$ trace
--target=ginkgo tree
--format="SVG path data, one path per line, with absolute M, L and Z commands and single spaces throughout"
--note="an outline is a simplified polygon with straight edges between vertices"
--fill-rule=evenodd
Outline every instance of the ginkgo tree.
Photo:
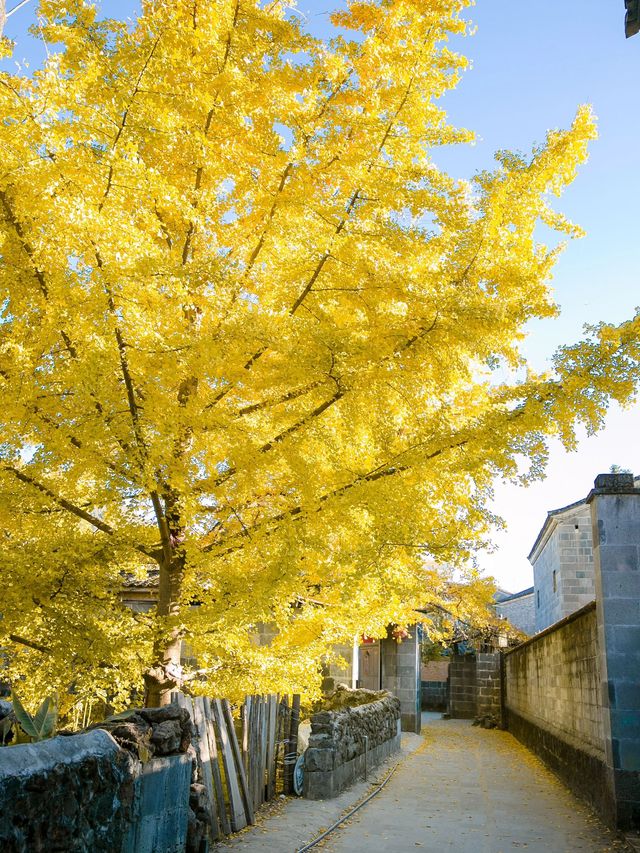
M 588 108 L 581 107 L 568 130 L 554 131 L 528 156 L 499 152 L 495 169 L 465 183 L 442 172 L 433 158 L 438 147 L 472 141 L 472 132 L 450 126 L 438 99 L 457 84 L 467 61 L 449 47 L 451 37 L 465 34 L 464 0 L 371 0 L 351 3 L 331 18 L 341 34 L 325 42 L 309 35 L 280 0 L 145 0 L 135 23 L 104 19 L 84 0 L 41 0 L 38 10 L 41 32 L 57 49 L 33 76 L 0 76 L 0 381 L 3 405 L 0 450 L 0 522 L 2 581 L 0 636 L 8 675 L 29 689 L 104 695 L 117 705 L 145 680 L 148 703 L 164 703 L 178 680 L 181 642 L 187 641 L 199 668 L 199 688 L 231 695 L 255 689 L 312 689 L 321 655 L 335 642 L 413 621 L 415 605 L 450 606 L 468 618 L 481 611 L 489 584 L 470 577 L 469 595 L 451 595 L 453 576 L 437 565 L 459 564 L 484 542 L 495 521 L 488 507 L 494 477 L 515 477 L 529 458 L 528 477 L 540 475 L 546 455 L 545 436 L 559 435 L 571 446 L 578 421 L 595 430 L 611 398 L 629 402 L 638 379 L 638 318 L 618 328 L 596 328 L 588 340 L 558 353 L 553 375 L 529 372 L 520 350 L 525 322 L 557 313 L 548 285 L 559 248 L 538 241 L 539 223 L 573 237 L 580 232 L 549 205 L 573 178 L 596 131 Z M 157 581 L 155 608 L 141 613 L 123 604 L 123 587 Z M 261 622 L 279 631 L 270 645 L 259 646 L 253 636 Z

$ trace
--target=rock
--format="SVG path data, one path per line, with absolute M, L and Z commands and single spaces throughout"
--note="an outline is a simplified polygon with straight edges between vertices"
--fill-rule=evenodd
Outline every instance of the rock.
M 196 783 L 191 785 L 190 790 L 190 806 L 196 813 L 200 811 L 208 811 L 208 799 L 206 787 L 202 784 Z
M 197 817 L 193 810 L 190 808 L 188 814 L 187 843 L 185 849 L 186 853 L 200 853 L 200 850 L 207 849 L 203 846 L 205 830 L 205 826 Z
M 188 831 L 186 853 L 200 853 L 206 849 L 206 827 L 211 821 L 211 817 L 206 789 L 204 785 L 196 783 L 190 786 Z
M 143 708 L 138 710 L 137 714 L 148 722 L 151 726 L 170 720 L 177 720 L 182 723 L 190 721 L 190 716 L 187 710 L 176 705 L 171 704 L 158 708 Z
M 168 719 L 156 725 L 153 729 L 150 740 L 154 748 L 154 755 L 169 755 L 180 751 L 182 740 L 182 731 L 179 720 Z
M 191 759 L 192 763 L 192 770 L 191 779 L 192 785 L 200 781 L 199 776 L 199 770 L 197 754 L 195 747 L 191 743 L 187 748 L 186 752 Z
M 489 714 L 478 717 L 474 719 L 473 726 L 479 726 L 485 729 L 491 729 L 500 727 L 500 722 L 493 714 Z
M 135 715 L 125 720 L 107 720 L 89 727 L 92 729 L 101 729 L 109 732 L 114 739 L 120 746 L 139 758 L 144 757 L 145 751 L 149 749 L 149 744 L 151 728 L 141 717 Z
M 146 709 L 148 708 L 137 709 L 129 716 L 123 719 L 109 719 L 91 727 L 107 730 L 121 746 L 143 760 L 156 756 L 188 752 L 192 738 L 192 726 L 189 714 L 186 710 L 175 705 L 169 705 L 158 708 Z

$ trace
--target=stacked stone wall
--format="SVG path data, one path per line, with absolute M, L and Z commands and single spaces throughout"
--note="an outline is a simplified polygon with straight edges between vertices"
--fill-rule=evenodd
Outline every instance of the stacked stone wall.
M 188 714 L 175 706 L 159 709 L 144 709 L 126 719 L 105 724 L 111 732 L 99 728 L 73 735 L 62 735 L 37 743 L 0 747 L 0 849 L 5 853 L 48 853 L 53 850 L 75 853 L 172 853 L 198 850 L 203 824 L 190 806 L 193 764 L 189 753 L 191 726 Z M 140 760 L 140 749 L 143 745 L 146 760 Z
M 39 743 L 5 747 L 0 750 L 0 848 L 7 853 L 43 853 L 50 850 L 111 852 L 123 849 L 134 807 L 136 770 L 133 759 L 104 731 L 95 731 L 68 737 L 59 737 Z
M 395 697 L 388 697 L 352 708 L 335 711 L 323 711 L 312 716 L 309 744 L 305 753 L 304 796 L 310 799 L 326 799 L 336 796 L 358 778 L 363 778 L 366 772 L 400 748 L 400 701 Z

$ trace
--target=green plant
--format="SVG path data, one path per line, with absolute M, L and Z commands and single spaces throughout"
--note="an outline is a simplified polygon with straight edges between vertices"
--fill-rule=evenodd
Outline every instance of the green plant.
M 13 692 L 12 696 L 13 712 L 16 720 L 23 731 L 32 741 L 40 741 L 53 735 L 57 723 L 58 709 L 57 696 L 47 696 L 33 717 L 23 706 L 17 695 Z
M 0 746 L 5 746 L 10 742 L 15 721 L 13 713 L 10 713 L 0 720 Z

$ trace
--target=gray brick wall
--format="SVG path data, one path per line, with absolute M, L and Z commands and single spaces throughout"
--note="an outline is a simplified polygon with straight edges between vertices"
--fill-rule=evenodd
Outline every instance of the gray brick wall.
M 495 610 L 497 615 L 505 618 L 516 628 L 528 635 L 534 634 L 536 629 L 535 599 L 533 591 L 532 593 L 502 602 L 496 603 Z
M 607 787 L 614 805 L 614 821 L 619 828 L 640 831 L 640 492 L 631 474 L 604 474 L 597 477 L 589 498 L 595 541 L 595 570 L 598 605 L 598 632 L 606 745 Z
M 501 656 L 499 652 L 460 655 L 452 656 L 449 672 L 449 712 L 452 717 L 459 719 L 471 719 L 490 715 L 501 721 L 502 700 L 501 687 Z

